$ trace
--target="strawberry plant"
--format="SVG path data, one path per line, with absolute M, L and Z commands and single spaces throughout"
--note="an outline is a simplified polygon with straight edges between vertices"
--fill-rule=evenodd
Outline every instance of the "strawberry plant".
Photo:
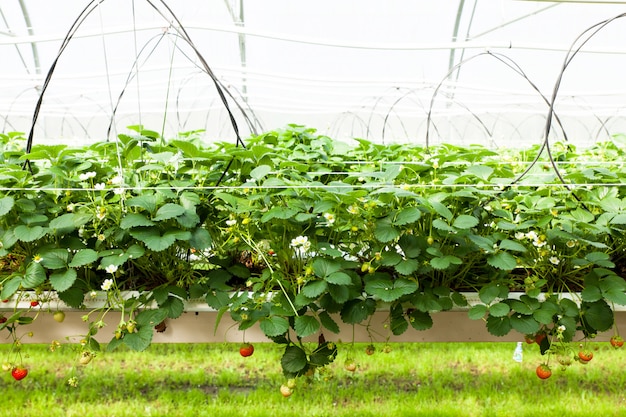
M 537 343 L 543 354 L 573 341 L 578 333 L 587 338 L 615 327 L 614 307 L 626 304 L 625 260 L 626 196 L 621 187 L 602 186 L 626 181 L 626 169 L 619 164 L 604 164 L 624 158 L 625 136 L 580 150 L 569 144 L 554 143 L 548 158 L 539 147 L 493 151 L 484 147 L 383 145 L 356 138 L 351 146 L 296 125 L 249 138 L 243 146 L 226 142 L 200 143 L 198 132 L 185 132 L 170 140 L 140 126 L 132 126 L 114 142 L 101 142 L 81 147 L 34 145 L 28 154 L 13 147 L 4 150 L 0 167 L 0 299 L 9 301 L 0 330 L 7 330 L 15 343 L 23 337 L 20 329 L 46 310 L 49 293 L 71 308 L 85 309 L 84 351 L 97 352 L 102 348 L 94 336 L 108 332 L 107 350 L 123 346 L 140 351 L 149 347 L 156 327 L 183 314 L 185 301 L 201 299 L 221 317 L 227 313 L 243 331 L 257 325 L 268 338 L 284 347 L 281 364 L 288 379 L 314 372 L 335 361 L 338 347 L 323 335 L 338 332 L 341 324 L 366 326 L 380 306 L 388 311 L 386 335 L 369 334 L 372 340 L 432 328 L 434 313 L 467 307 L 469 318 L 483 321 L 491 335 L 502 336 L 514 331 Z M 106 315 L 113 309 L 122 313 L 116 326 L 105 327 Z M 99 294 L 106 299 L 103 307 L 86 308 L 89 300 Z M 469 306 L 464 292 L 477 292 L 480 301 Z M 30 308 L 16 308 L 24 300 L 32 301 Z M 15 143 L 19 134 L 0 136 Z M 303 342 L 317 336 L 318 343 Z

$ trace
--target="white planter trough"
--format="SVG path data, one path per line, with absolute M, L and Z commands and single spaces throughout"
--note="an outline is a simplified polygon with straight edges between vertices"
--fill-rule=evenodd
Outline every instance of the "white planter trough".
M 469 302 L 469 307 L 456 307 L 452 310 L 432 314 L 433 324 L 431 329 L 420 331 L 409 328 L 403 335 L 395 336 L 387 329 L 388 307 L 382 305 L 367 324 L 348 325 L 335 318 L 341 330 L 337 335 L 329 331 L 324 332 L 326 340 L 349 342 L 353 337 L 356 342 L 372 342 L 371 334 L 374 342 L 489 342 L 512 342 L 524 340 L 522 335 L 514 331 L 503 337 L 497 337 L 490 334 L 482 320 L 470 320 L 466 312 L 471 306 L 480 303 L 477 293 L 463 293 Z M 24 293 L 18 302 L 16 299 L 6 300 L 0 303 L 0 314 L 8 315 L 17 310 L 30 310 L 27 314 L 37 318 L 32 324 L 25 325 L 18 332 L 33 332 L 33 337 L 25 337 L 21 340 L 26 343 L 49 343 L 54 340 L 63 341 L 79 341 L 86 332 L 88 325 L 82 319 L 87 312 L 106 306 L 107 298 L 105 292 L 97 292 L 94 297 L 85 298 L 85 309 L 77 309 L 67 306 L 52 293 L 48 293 L 38 296 L 33 293 Z M 185 301 L 185 311 L 179 318 L 166 320 L 166 330 L 154 333 L 153 343 L 200 343 L 243 342 L 244 334 L 237 329 L 237 323 L 231 319 L 228 313 L 223 315 L 216 328 L 217 311 L 208 306 L 203 299 Z M 120 319 L 120 312 L 112 311 L 106 315 L 106 326 L 100 330 L 96 338 L 102 343 L 110 340 Z M 245 339 L 252 342 L 269 342 L 257 325 L 245 331 Z M 621 328 L 626 328 L 626 307 L 616 305 L 615 312 L 616 325 Z M 53 312 L 63 310 L 66 314 L 65 320 L 60 324 L 53 319 Z M 606 332 L 597 336 L 597 341 L 608 341 L 613 332 Z M 563 296 L 576 301 L 576 295 L 564 294 Z M 40 300 L 39 306 L 31 307 L 32 300 Z M 1 343 L 10 343 L 10 338 L 3 338 Z M 128 292 L 127 296 L 137 296 L 137 292 Z M 511 298 L 520 297 L 523 293 L 512 294 Z

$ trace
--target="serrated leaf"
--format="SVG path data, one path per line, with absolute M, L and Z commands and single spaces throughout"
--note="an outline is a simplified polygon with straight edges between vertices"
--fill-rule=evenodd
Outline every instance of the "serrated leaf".
M 611 289 L 607 291 L 603 291 L 603 295 L 605 299 L 613 303 L 620 305 L 626 305 L 626 295 L 623 291 L 615 289 Z
M 456 291 L 450 295 L 450 297 L 454 304 L 460 307 L 464 307 L 468 305 L 467 298 L 462 294 Z
M 135 227 L 140 227 L 153 226 L 155 223 L 144 215 L 139 213 L 128 213 L 121 219 L 120 226 L 123 229 L 129 229 Z
M 292 345 L 287 346 L 283 355 L 281 359 L 281 364 L 284 372 L 290 374 L 296 374 L 305 369 L 308 363 L 306 353 L 300 347 Z
M 67 270 L 51 274 L 49 279 L 53 289 L 56 291 L 61 292 L 65 291 L 73 285 L 77 278 L 77 274 L 75 269 L 69 268 Z
M 223 291 L 209 290 L 206 295 L 205 298 L 206 303 L 212 308 L 216 310 L 220 310 L 225 307 L 227 307 L 230 303 L 230 297 L 228 293 Z
M 492 167 L 484 165 L 470 165 L 463 174 L 465 175 L 469 173 L 483 180 L 487 181 L 492 174 L 494 170 Z
M 141 229 L 133 229 L 129 232 L 134 238 L 143 242 L 147 248 L 156 252 L 165 250 L 171 246 L 177 240 L 189 240 L 191 233 L 187 231 L 175 230 L 168 230 L 162 236 L 157 228 L 143 228 Z
M 432 223 L 433 227 L 439 230 L 447 231 L 447 232 L 451 233 L 455 233 L 458 231 L 457 230 L 441 219 L 434 219 Z
M 3 300 L 11 298 L 17 291 L 19 289 L 22 282 L 22 277 L 16 276 L 4 282 L 3 281 L 2 289 L 0 295 Z
M 526 252 L 527 250 L 525 246 L 517 242 L 507 239 L 505 239 L 501 241 L 499 245 L 500 249 L 502 249 L 520 252 Z
M 374 235 L 378 241 L 385 243 L 392 241 L 400 236 L 400 231 L 393 226 L 388 220 L 383 220 L 376 222 L 376 226 L 374 231 Z
M 157 205 L 157 200 L 156 195 L 152 194 L 153 195 L 143 194 L 142 195 L 128 199 L 126 204 L 130 207 L 139 207 L 144 209 L 150 213 L 155 213 Z
M 402 261 L 402 256 L 397 252 L 389 251 L 385 251 L 381 253 L 380 265 L 385 266 L 394 266 L 400 262 Z
M 600 280 L 598 284 L 602 292 L 613 291 L 619 291 L 623 292 L 626 291 L 626 280 L 619 276 L 615 275 L 609 275 Z
M 76 229 L 79 225 L 76 224 L 75 221 L 76 214 L 72 213 L 66 213 L 51 220 L 49 224 L 49 228 L 54 231 L 61 231 L 68 232 Z
M 81 289 L 73 287 L 65 291 L 58 293 L 58 298 L 62 301 L 67 305 L 73 308 L 80 308 L 83 304 L 84 299 L 84 295 Z
M 270 166 L 266 165 L 260 165 L 258 166 L 249 172 L 251 173 L 249 174 L 251 178 L 258 182 L 264 177 L 270 173 L 272 168 Z
M 159 307 L 167 312 L 167 317 L 174 319 L 180 317 L 184 311 L 184 305 L 183 301 L 179 298 L 174 296 L 169 296 L 163 303 L 159 303 Z
M 68 266 L 74 268 L 84 266 L 94 262 L 98 259 L 98 254 L 95 250 L 91 249 L 81 249 L 74 254 Z
M 415 259 L 405 259 L 400 262 L 394 267 L 397 272 L 402 275 L 410 275 L 417 271 L 419 267 L 419 262 Z
M 331 296 L 335 302 L 340 303 L 340 304 L 345 302 L 349 299 L 350 295 L 350 291 L 347 286 L 339 285 L 329 284 L 328 288 L 328 292 Z
M 596 331 L 603 332 L 611 329 L 614 323 L 614 314 L 610 306 L 605 301 L 601 300 L 593 303 L 583 303 L 581 307 L 583 314 L 583 318 L 585 323 Z
M 484 318 L 488 311 L 488 307 L 482 304 L 478 304 L 473 306 L 468 310 L 468 317 L 473 320 L 476 320 Z
M 479 290 L 478 295 L 481 301 L 486 304 L 491 304 L 495 299 L 499 297 L 500 293 L 500 289 L 495 285 L 488 285 L 483 287 Z
M 315 275 L 321 278 L 325 278 L 341 269 L 341 264 L 334 260 L 323 258 L 316 258 L 312 263 L 312 268 Z
M 365 291 L 369 294 L 377 297 L 385 302 L 391 302 L 396 300 L 405 295 L 411 294 L 417 290 L 418 286 L 414 281 L 403 279 L 398 279 L 392 280 L 388 278 L 377 277 L 367 281 L 365 287 Z
M 479 221 L 476 217 L 468 215 L 459 215 L 454 221 L 452 225 L 454 227 L 458 229 L 469 229 L 476 226 L 479 222 Z
M 295 317 L 294 322 L 294 328 L 296 332 L 297 336 L 303 338 L 311 335 L 317 332 L 320 328 L 320 323 L 315 317 L 307 315 L 304 315 Z
M 510 322 L 513 329 L 523 334 L 534 334 L 538 332 L 540 328 L 540 324 L 534 319 L 532 315 L 516 314 L 510 315 Z
M 161 309 L 153 309 L 149 310 L 144 310 L 140 312 L 135 318 L 138 326 L 144 326 L 153 327 L 160 323 L 167 318 L 168 314 L 167 310 Z
M 321 323 L 323 327 L 336 334 L 340 333 L 340 329 L 338 325 L 335 321 L 329 314 L 328 312 L 324 311 L 323 311 L 318 314 Z
M 515 258 L 510 254 L 506 252 L 499 252 L 495 254 L 487 257 L 487 263 L 495 268 L 502 270 L 508 271 L 512 270 L 517 267 L 517 262 Z
M 438 201 L 433 200 L 429 200 L 429 204 L 432 206 L 436 213 L 443 217 L 449 221 L 453 218 L 453 214 L 445 205 Z
M 572 317 L 578 317 L 580 312 L 579 309 L 578 305 L 573 301 L 569 299 L 565 298 L 559 300 L 559 306 L 560 306 L 562 310 L 562 314 L 565 316 Z
M 328 286 L 327 282 L 323 280 L 318 280 L 314 281 L 310 281 L 302 288 L 302 292 L 307 298 L 314 299 L 318 297 L 327 290 Z
M 415 310 L 410 313 L 409 318 L 410 323 L 413 328 L 420 331 L 430 329 L 433 325 L 433 321 L 431 315 L 427 312 Z
M 409 325 L 404 315 L 403 307 L 399 304 L 394 304 L 390 311 L 390 329 L 394 335 L 400 335 L 404 333 L 408 329 Z
M 396 216 L 392 222 L 394 225 L 405 225 L 416 222 L 421 217 L 421 213 L 418 208 L 412 207 L 402 209 Z
M 4 216 L 5 215 L 10 212 L 14 205 L 14 200 L 13 198 L 9 196 L 4 196 L 6 197 L 0 198 L 0 217 Z
M 212 238 L 209 232 L 205 229 L 201 227 L 197 227 L 192 233 L 189 242 L 190 246 L 198 250 L 202 250 L 210 248 L 212 244 Z
M 430 263 L 433 268 L 439 270 L 443 270 L 448 268 L 452 265 L 458 265 L 462 263 L 461 259 L 455 256 L 449 255 L 440 257 L 436 257 L 430 260 Z
M 506 316 L 510 312 L 510 308 L 508 304 L 502 302 L 498 302 L 489 306 L 489 314 L 492 316 L 498 317 L 502 317 Z
M 137 326 L 137 331 L 133 333 L 126 334 L 122 340 L 126 346 L 133 350 L 138 351 L 143 351 L 149 347 L 153 337 L 153 329 L 148 326 Z
M 44 283 L 47 277 L 44 267 L 38 263 L 32 261 L 27 267 L 24 276 L 22 280 L 22 286 L 27 289 L 33 289 L 40 285 Z
M 57 269 L 66 268 L 69 255 L 68 251 L 65 249 L 52 249 L 39 252 L 42 258 L 40 262 L 45 268 L 50 269 Z
M 269 337 L 274 337 L 282 335 L 286 333 L 289 329 L 289 324 L 288 320 L 282 317 L 278 316 L 271 316 L 264 319 L 260 322 L 260 327 L 264 334 Z
M 340 315 L 343 322 L 349 324 L 358 324 L 373 314 L 376 308 L 376 304 L 374 300 L 368 298 L 364 300 L 356 299 L 347 301 L 342 307 Z
M 351 277 L 347 274 L 343 272 L 334 272 L 329 275 L 325 277 L 325 279 L 328 283 L 332 284 L 345 286 L 347 285 L 351 285 L 352 281 Z
M 581 297 L 583 301 L 590 302 L 594 302 L 600 300 L 603 296 L 602 292 L 599 287 L 598 287 L 594 285 L 586 285 L 584 289 L 581 292 Z
M 283 220 L 289 219 L 296 215 L 299 212 L 293 208 L 289 208 L 285 207 L 275 206 L 266 212 L 261 218 L 261 222 L 264 223 L 268 222 L 274 219 L 285 219 Z
M 179 204 L 171 203 L 166 203 L 158 209 L 155 215 L 152 220 L 155 221 L 160 221 L 172 219 L 185 213 L 186 209 Z
M 487 319 L 487 328 L 490 333 L 495 336 L 503 336 L 507 334 L 512 330 L 512 327 L 509 316 L 497 317 L 489 315 Z
M 41 238 L 46 234 L 46 229 L 43 227 L 38 225 L 34 226 L 18 225 L 20 226 L 15 227 L 14 232 L 15 237 L 19 240 L 25 242 L 31 242 Z

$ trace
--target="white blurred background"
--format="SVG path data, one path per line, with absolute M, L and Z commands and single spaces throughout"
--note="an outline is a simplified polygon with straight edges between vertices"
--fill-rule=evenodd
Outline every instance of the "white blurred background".
M 483 144 L 494 147 L 520 146 L 542 142 L 550 100 L 570 48 L 581 34 L 580 50 L 565 69 L 553 110 L 561 122 L 554 124 L 550 137 L 583 146 L 626 131 L 626 18 L 618 18 L 603 26 L 602 22 L 625 14 L 626 4 L 608 3 L 540 2 L 516 0 L 319 0 L 166 0 L 1 0 L 0 5 L 0 132 L 33 130 L 34 143 L 62 142 L 79 143 L 113 138 L 137 123 L 170 137 L 178 132 L 203 129 L 207 140 L 235 140 L 228 114 L 198 56 L 205 60 L 227 96 L 242 137 L 294 123 L 306 125 L 340 140 L 358 137 L 380 142 Z M 40 107 L 38 102 L 47 75 L 58 57 Z M 197 49 L 197 54 L 181 35 L 183 28 Z M 72 37 L 60 53 L 64 38 L 75 24 Z M 36 108 L 40 110 L 35 124 L 32 119 Z

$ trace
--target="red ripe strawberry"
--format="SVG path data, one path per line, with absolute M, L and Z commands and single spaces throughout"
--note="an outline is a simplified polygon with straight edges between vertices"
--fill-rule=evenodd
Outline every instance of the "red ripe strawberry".
M 39 305 L 39 301 L 35 300 L 34 300 L 30 302 L 30 306 L 33 307 L 37 307 Z
M 586 350 L 582 350 L 578 352 L 578 356 L 580 360 L 582 363 L 586 363 L 592 360 L 593 356 L 593 353 L 590 351 Z
M 0 324 L 2 324 L 7 322 L 7 318 L 6 317 L 2 315 L 1 317 L 0 315 Z
M 621 336 L 615 335 L 611 337 L 610 342 L 611 345 L 616 348 L 621 348 L 624 344 L 624 340 Z
M 17 366 L 12 369 L 11 374 L 14 379 L 19 381 L 20 380 L 24 379 L 28 374 L 28 369 L 25 368 L 21 366 Z
M 254 347 L 252 344 L 248 343 L 245 343 L 241 345 L 239 351 L 241 356 L 246 357 L 247 357 L 251 356 L 254 352 Z
M 545 339 L 546 335 L 545 333 L 541 332 L 542 333 L 537 333 L 535 336 L 535 342 L 540 345 L 541 345 L 541 342 Z
M 551 377 L 552 373 L 551 369 L 550 368 L 547 364 L 540 364 L 536 369 L 536 375 L 541 379 L 547 379 Z

